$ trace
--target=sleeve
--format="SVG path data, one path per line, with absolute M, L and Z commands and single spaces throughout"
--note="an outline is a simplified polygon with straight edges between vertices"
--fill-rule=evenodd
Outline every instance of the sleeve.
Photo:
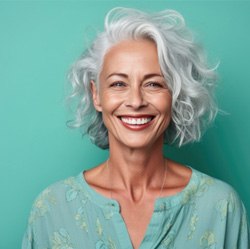
M 51 215 L 51 210 L 55 203 L 55 198 L 53 192 L 50 188 L 46 188 L 42 193 L 38 195 L 32 206 L 31 211 L 29 217 L 28 224 L 25 233 L 23 237 L 22 245 L 22 249 L 37 249 L 48 248 L 49 243 L 50 243 L 49 239 L 51 223 L 50 224 L 52 213 Z
M 242 249 L 250 249 L 250 235 L 248 219 L 247 215 L 246 210 L 243 203 L 241 202 L 240 201 L 240 206 L 238 210 L 239 214 L 237 214 L 239 220 L 238 223 L 238 233 L 237 244 L 237 248 Z
M 32 230 L 32 228 L 29 224 L 28 226 L 25 233 L 23 237 L 22 245 L 21 249 L 38 249 L 38 247 L 36 246 Z
M 250 249 L 250 240 L 249 225 L 246 210 L 243 203 L 239 198 L 238 194 L 234 191 L 230 194 L 227 207 L 227 226 L 226 224 L 227 229 L 226 244 L 226 245 L 225 249 Z

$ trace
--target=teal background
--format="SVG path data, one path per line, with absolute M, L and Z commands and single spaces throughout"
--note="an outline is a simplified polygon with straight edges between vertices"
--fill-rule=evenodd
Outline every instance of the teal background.
M 83 50 L 85 42 L 93 37 L 96 29 L 101 29 L 105 13 L 111 8 L 117 6 L 135 7 L 150 11 L 171 8 L 178 10 L 183 14 L 189 26 L 195 31 L 197 39 L 202 41 L 212 62 L 220 61 L 219 73 L 220 77 L 216 94 L 220 108 L 227 112 L 227 115 L 219 115 L 214 124 L 205 135 L 202 142 L 184 147 L 180 149 L 165 147 L 164 151 L 167 156 L 228 182 L 237 190 L 250 214 L 249 162 L 250 158 L 250 116 L 249 99 L 250 87 L 249 50 L 250 38 L 249 28 L 250 22 L 250 1 L 144 1 L 0 1 L 0 8 L 0 154 L 1 179 L 0 184 L 0 249 L 19 249 L 32 202 L 39 192 L 53 182 L 77 174 L 82 170 L 94 166 L 107 158 L 107 151 L 102 151 L 89 142 L 87 137 L 82 138 L 78 131 L 68 129 L 64 123 L 71 117 L 70 112 L 65 103 L 65 93 L 67 88 L 67 73 L 70 66 Z

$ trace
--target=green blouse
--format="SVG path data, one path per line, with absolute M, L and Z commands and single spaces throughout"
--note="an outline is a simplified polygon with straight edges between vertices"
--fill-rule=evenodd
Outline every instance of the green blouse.
M 236 249 L 250 249 L 249 229 L 245 209 L 237 194 L 228 184 L 192 169 L 192 176 L 187 186 L 180 192 L 173 196 L 158 198 L 155 202 L 154 211 L 143 240 L 141 244 L 140 249 Z M 54 184 L 43 191 L 35 201 L 31 212 L 27 229 L 23 239 L 22 249 L 133 249 L 125 223 L 120 213 L 120 207 L 118 202 L 103 196 L 88 185 L 82 172 L 78 176 L 69 178 Z

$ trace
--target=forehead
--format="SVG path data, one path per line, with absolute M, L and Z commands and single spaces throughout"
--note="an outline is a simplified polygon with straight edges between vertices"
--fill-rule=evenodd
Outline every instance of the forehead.
M 143 69 L 155 71 L 160 72 L 160 66 L 158 60 L 157 48 L 154 42 L 146 39 L 139 40 L 126 40 L 118 43 L 110 48 L 104 57 L 102 73 L 113 73 L 109 71 L 118 70 L 131 72 L 131 70 L 136 70 L 138 71 Z

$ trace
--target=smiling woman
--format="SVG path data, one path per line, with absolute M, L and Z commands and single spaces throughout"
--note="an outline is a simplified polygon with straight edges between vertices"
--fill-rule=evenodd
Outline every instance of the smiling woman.
M 83 171 L 79 175 L 57 183 L 49 187 L 37 198 L 32 209 L 28 227 L 23 242 L 23 248 L 35 249 L 50 248 L 54 249 L 71 248 L 149 249 L 162 248 L 191 249 L 226 248 L 249 249 L 249 232 L 245 208 L 235 191 L 227 184 L 204 174 L 194 169 L 165 158 L 162 151 L 164 142 L 182 145 L 186 143 L 199 140 L 204 129 L 214 118 L 217 111 L 212 92 L 215 76 L 214 70 L 207 66 L 202 52 L 186 28 L 183 18 L 179 13 L 169 10 L 153 14 L 149 14 L 133 9 L 115 8 L 108 13 L 105 22 L 105 30 L 96 39 L 93 44 L 75 64 L 72 69 L 71 78 L 73 89 L 72 97 L 80 97 L 75 121 L 70 122 L 73 127 L 83 127 L 83 132 L 88 134 L 96 145 L 104 149 L 109 148 L 109 157 L 107 161 L 87 171 Z

